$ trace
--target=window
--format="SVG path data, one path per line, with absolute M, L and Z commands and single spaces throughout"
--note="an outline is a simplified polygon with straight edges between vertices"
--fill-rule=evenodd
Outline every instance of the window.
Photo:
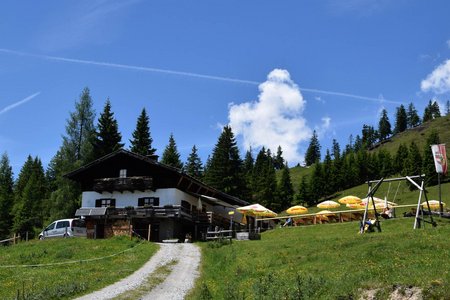
M 69 227 L 69 221 L 59 221 L 56 226 L 56 229 L 64 228 Z
M 182 200 L 181 203 L 181 207 L 182 207 L 190 211 L 191 209 L 191 204 L 188 202 L 184 200 Z
M 45 229 L 48 230 L 53 230 L 55 226 L 56 222 L 55 222 L 51 224 Z
M 138 199 L 138 206 L 159 206 L 159 198 L 157 197 L 143 197 Z
M 103 199 L 97 199 L 96 202 L 96 207 L 115 207 L 115 199 L 107 198 Z
M 122 178 L 126 178 L 127 176 L 127 169 L 121 169 L 120 172 L 119 177 Z

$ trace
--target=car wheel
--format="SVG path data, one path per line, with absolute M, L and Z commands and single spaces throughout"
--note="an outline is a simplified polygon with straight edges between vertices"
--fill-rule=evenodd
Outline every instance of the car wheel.
M 44 240 L 44 236 L 42 235 L 40 235 L 39 238 L 39 240 Z
M 63 236 L 63 238 L 68 238 L 69 236 L 66 232 Z

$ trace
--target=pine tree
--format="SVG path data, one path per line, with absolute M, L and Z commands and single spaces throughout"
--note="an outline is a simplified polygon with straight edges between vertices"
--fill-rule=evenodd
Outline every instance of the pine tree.
M 125 144 L 121 143 L 122 137 L 119 131 L 118 126 L 117 120 L 114 118 L 114 114 L 111 110 L 111 104 L 108 98 L 106 102 L 104 109 L 98 120 L 98 131 L 94 143 L 94 155 L 96 159 L 104 156 L 122 148 Z
M 403 172 L 405 168 L 405 165 L 407 162 L 408 155 L 409 151 L 407 146 L 403 144 L 400 144 L 397 150 L 395 157 L 393 166 L 395 172 L 404 175 L 404 176 L 408 175 L 403 173 Z
M 434 119 L 441 117 L 440 109 L 439 105 L 437 101 L 434 101 L 431 107 L 431 112 L 433 120 Z
M 334 160 L 339 160 L 341 156 L 340 150 L 340 146 L 336 139 L 333 139 L 332 142 L 332 155 Z
M 274 163 L 275 169 L 280 170 L 285 166 L 285 161 L 282 155 L 283 153 L 281 146 L 279 145 L 277 149 L 277 153 L 275 158 L 274 159 Z
M 219 190 L 237 197 L 241 197 L 245 182 L 242 169 L 242 161 L 239 155 L 239 150 L 233 133 L 231 127 L 225 126 L 213 150 L 212 156 L 204 178 L 204 182 Z
M 157 149 L 152 148 L 152 143 L 153 141 L 150 135 L 149 118 L 146 112 L 145 108 L 143 108 L 141 113 L 137 120 L 136 128 L 132 135 L 134 139 L 130 140 L 131 145 L 130 151 L 146 156 L 154 155 Z
M 324 180 L 323 167 L 321 163 L 317 161 L 315 164 L 313 172 L 311 176 L 310 183 L 310 192 L 311 198 L 308 202 L 308 205 L 313 205 L 319 202 L 321 198 L 325 195 L 324 186 L 327 184 Z
M 253 172 L 252 181 L 253 201 L 258 203 L 271 209 L 275 210 L 279 208 L 279 204 L 277 203 L 275 198 L 277 186 L 276 178 L 275 174 L 275 170 L 272 159 L 268 154 L 264 147 L 262 147 L 257 156 L 254 167 Z
M 401 106 L 397 108 L 396 117 L 395 127 L 394 132 L 395 134 L 400 133 L 406 130 L 408 125 L 407 116 L 407 114 L 404 106 L 403 105 L 399 105 Z
M 387 109 L 383 109 L 381 115 L 381 117 L 379 121 L 379 125 L 378 130 L 379 140 L 382 141 L 386 140 L 392 133 L 391 126 L 387 113 Z
M 403 173 L 407 176 L 421 175 L 422 173 L 422 156 L 418 147 L 415 143 L 416 142 L 412 141 L 409 148 L 408 155 L 406 162 Z
M 336 179 L 334 175 L 333 173 L 332 175 L 333 169 L 333 163 L 331 157 L 331 155 L 329 149 L 327 149 L 326 154 L 324 158 L 323 165 L 323 181 L 326 182 L 326 186 L 325 184 L 323 188 L 325 190 L 323 191 L 325 196 L 327 196 L 331 194 L 335 191 L 336 183 Z
M 446 108 L 445 112 L 446 116 L 449 116 L 450 114 L 450 100 L 447 100 L 446 104 Z
M 292 205 L 294 197 L 294 191 L 291 180 L 290 173 L 288 166 L 286 164 L 282 170 L 281 178 L 279 184 L 277 185 L 278 211 L 286 210 L 288 208 Z
M 415 108 L 413 103 L 411 102 L 408 107 L 407 116 L 407 124 L 408 128 L 412 128 L 418 126 L 420 123 L 420 118 L 416 109 Z
M 185 169 L 187 174 L 195 178 L 200 179 L 202 178 L 203 174 L 203 168 L 201 160 L 198 154 L 196 146 L 194 145 L 185 165 Z
M 433 155 L 431 149 L 431 145 L 440 144 L 440 139 L 437 131 L 433 130 L 427 138 L 426 142 L 424 146 L 423 154 L 422 167 L 422 171 L 425 175 L 425 182 L 426 186 L 430 186 L 435 185 L 438 183 L 436 170 L 435 167 Z
M 378 133 L 374 128 L 373 126 L 367 125 L 365 124 L 363 125 L 361 143 L 362 147 L 357 147 L 356 144 L 356 140 L 355 143 L 354 151 L 357 152 L 361 149 L 364 148 L 364 149 L 368 149 L 372 147 L 376 141 L 378 137 Z
M 302 205 L 313 205 L 312 198 L 310 194 L 309 186 L 307 176 L 302 176 L 296 197 L 296 203 Z
M 36 230 L 42 228 L 45 216 L 44 205 L 44 200 L 48 197 L 46 181 L 44 171 L 40 159 L 36 157 L 33 161 L 30 155 L 21 170 L 15 189 L 15 201 L 13 209 L 14 216 L 13 227 L 13 231 L 19 233 L 23 236 L 27 231 L 32 238 Z
M 12 209 L 14 204 L 13 185 L 14 185 L 12 168 L 7 154 L 5 152 L 0 159 L 0 240 L 8 238 L 10 234 L 13 221 Z
M 252 153 L 252 149 L 250 146 L 250 149 L 246 151 L 245 157 L 243 163 L 243 174 L 245 182 L 245 187 L 243 195 L 242 193 L 242 198 L 248 200 L 249 202 L 252 198 L 252 180 L 254 165 L 254 159 Z
M 172 133 L 171 132 L 169 139 L 169 143 L 166 147 L 162 155 L 161 163 L 165 164 L 166 165 L 171 166 L 175 168 L 182 169 L 183 165 L 180 159 L 180 155 L 177 149 L 176 143 Z
M 315 130 L 314 130 L 308 147 L 305 156 L 305 162 L 306 166 L 310 166 L 311 165 L 317 161 L 320 161 L 321 156 L 320 149 L 321 147 L 319 143 L 318 136 Z
M 381 148 L 379 152 L 378 150 L 378 155 L 377 159 L 379 164 L 380 176 L 384 178 L 386 178 L 390 176 L 395 174 L 394 170 L 393 161 L 391 154 L 386 150 Z

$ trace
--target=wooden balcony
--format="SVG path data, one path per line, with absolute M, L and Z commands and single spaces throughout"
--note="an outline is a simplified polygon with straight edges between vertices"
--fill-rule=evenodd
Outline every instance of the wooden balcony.
M 129 191 L 133 192 L 136 191 L 144 191 L 153 188 L 153 182 L 151 177 L 125 177 L 123 178 L 108 178 L 96 179 L 94 182 L 93 190 L 100 193 L 105 192 L 103 191 L 109 192 L 120 191 L 118 192 Z

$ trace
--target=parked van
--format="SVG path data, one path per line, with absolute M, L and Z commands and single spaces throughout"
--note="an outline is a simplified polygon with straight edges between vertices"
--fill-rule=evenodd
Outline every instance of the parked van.
M 86 237 L 86 228 L 85 221 L 81 219 L 63 219 L 55 221 L 45 228 L 39 235 L 39 239 L 42 240 L 46 238 L 69 237 L 73 237 L 77 236 Z

